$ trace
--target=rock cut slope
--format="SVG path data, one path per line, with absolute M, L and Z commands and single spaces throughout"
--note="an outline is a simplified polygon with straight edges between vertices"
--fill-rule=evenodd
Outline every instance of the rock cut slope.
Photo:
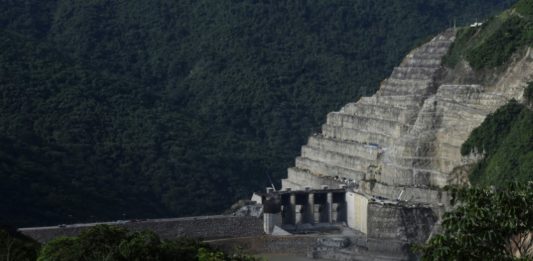
M 513 69 L 524 67 L 520 62 L 511 65 L 506 74 L 514 80 L 506 83 L 499 82 L 496 87 L 487 87 L 477 84 L 463 84 L 445 83 L 446 71 L 441 64 L 455 38 L 455 30 L 447 30 L 408 54 L 401 64 L 394 69 L 390 77 L 382 82 L 380 88 L 376 94 L 370 97 L 363 97 L 359 101 L 345 105 L 339 112 L 330 112 L 320 134 L 316 134 L 310 137 L 307 144 L 301 148 L 301 156 L 296 158 L 295 167 L 289 168 L 287 179 L 282 180 L 282 186 L 286 188 L 301 189 L 305 187 L 317 188 L 323 185 L 335 186 L 344 183 L 353 184 L 366 194 L 397 200 L 401 193 L 401 199 L 414 202 L 435 204 L 448 202 L 440 188 L 450 184 L 464 182 L 453 174 L 460 167 L 477 158 L 461 157 L 460 148 L 473 129 L 480 125 L 488 114 L 494 111 L 512 98 L 520 98 L 525 82 L 524 77 L 513 77 Z M 521 61 L 532 59 L 529 51 Z

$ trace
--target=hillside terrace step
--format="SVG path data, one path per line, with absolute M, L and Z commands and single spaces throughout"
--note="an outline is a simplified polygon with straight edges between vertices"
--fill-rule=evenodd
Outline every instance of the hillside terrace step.
M 447 52 L 451 43 L 449 42 L 431 42 L 417 48 L 412 51 L 407 55 L 406 54 L 406 59 L 412 58 L 422 54 L 433 55 L 436 57 L 440 56 L 444 56 Z
M 411 67 L 395 67 L 389 78 L 396 79 L 432 79 L 435 73 L 439 68 Z
M 425 51 L 418 51 L 418 50 L 407 55 L 405 59 L 402 62 L 402 63 L 410 59 L 442 59 L 443 56 L 446 55 L 448 48 L 441 48 L 443 49 L 433 50 L 433 52 Z
M 339 112 L 333 112 L 328 114 L 327 119 L 327 125 L 339 126 L 367 131 L 371 132 L 375 131 L 379 133 L 390 133 L 392 134 L 400 132 L 405 125 L 395 120 L 391 120 L 383 119 L 375 117 L 367 117 L 355 115 L 347 114 Z
M 429 173 L 437 175 L 440 175 L 444 173 L 434 170 L 409 166 L 401 165 L 396 162 L 392 162 L 390 163 L 384 163 L 383 166 L 383 170 L 385 174 L 385 172 L 394 173 L 394 172 L 401 173 L 402 175 L 409 174 L 407 175 L 412 175 L 418 173 Z
M 340 112 L 348 114 L 356 113 L 360 110 L 370 110 L 378 112 L 382 111 L 387 112 L 387 111 L 391 111 L 397 114 L 401 113 L 409 109 L 402 107 L 389 105 L 385 105 L 376 103 L 368 102 L 368 100 L 361 100 L 355 103 L 349 103 L 345 105 L 345 106 L 341 108 Z M 410 106 L 411 111 L 419 107 L 414 106 Z
M 439 87 L 437 92 L 436 97 L 439 101 L 446 101 L 462 103 L 474 104 L 478 104 L 491 107 L 497 106 L 506 103 L 507 99 L 504 95 L 496 93 L 486 93 L 483 87 L 475 85 L 443 85 Z
M 374 117 L 379 115 L 379 118 L 392 121 L 404 122 L 407 121 L 408 116 L 414 115 L 417 108 L 415 107 L 408 108 L 404 108 L 389 106 L 385 106 L 377 104 L 351 103 L 343 107 L 339 112 L 341 113 L 360 116 L 365 117 Z
M 393 140 L 393 136 L 390 136 L 390 134 L 386 134 L 373 131 L 372 132 L 363 130 L 343 127 L 339 126 L 335 126 L 324 124 L 322 127 L 322 133 L 325 137 L 329 138 L 342 140 L 349 141 L 353 141 L 363 143 L 368 143 L 379 144 L 383 146 L 391 144 Z
M 468 115 L 465 117 L 469 118 L 472 117 L 476 118 L 478 115 L 483 118 L 488 114 L 492 112 L 491 109 L 486 107 L 487 106 L 472 104 L 462 103 L 451 100 L 438 100 L 439 106 L 437 109 L 440 116 L 446 112 L 446 114 L 441 117 L 455 117 L 458 115 Z M 457 116 L 463 118 L 466 116 Z
M 453 43 L 453 42 L 455 38 L 455 31 L 454 33 L 452 29 L 450 32 L 446 32 L 438 35 L 425 44 L 425 45 L 429 44 L 432 45 L 449 44 Z
M 469 104 L 464 106 L 479 108 L 485 108 L 491 110 L 495 107 L 499 107 L 507 102 L 506 98 L 501 97 L 497 96 L 493 96 L 484 94 L 477 94 L 478 97 L 468 96 L 470 97 L 462 96 L 464 97 L 458 96 L 450 97 L 438 95 L 437 97 L 437 101 L 442 103 L 457 104 Z
M 301 150 L 301 156 L 316 161 L 322 162 L 328 165 L 341 167 L 352 170 L 356 172 L 364 172 L 368 169 L 366 168 L 374 162 L 363 158 L 361 158 L 356 156 L 343 154 L 320 149 L 305 145 Z
M 451 45 L 453 42 L 452 38 L 448 39 L 433 39 L 433 40 L 422 45 L 414 49 L 414 52 L 431 52 L 436 50 L 434 49 L 448 49 Z
M 425 85 L 403 85 L 393 84 L 386 82 L 384 82 L 378 91 L 378 93 L 382 94 L 387 93 L 396 94 L 397 96 L 402 95 L 407 95 L 420 94 L 420 93 L 424 94 L 429 93 L 432 88 L 433 87 L 429 84 Z
M 292 167 L 288 169 L 288 176 L 286 180 L 289 186 L 289 182 L 293 184 L 297 184 L 299 189 L 304 189 L 305 187 L 309 187 L 313 189 L 320 189 L 324 184 L 332 188 L 337 187 L 343 183 L 339 181 L 334 180 L 333 177 L 327 176 L 322 176 L 316 175 L 305 169 L 301 169 L 297 167 Z M 292 185 L 292 188 L 296 190 L 295 185 Z M 287 186 L 283 186 L 284 188 Z
M 357 101 L 358 106 L 374 105 L 378 106 L 382 106 L 407 110 L 415 110 L 419 109 L 422 104 L 423 96 L 413 95 L 412 94 L 406 95 L 380 95 L 378 90 L 375 96 L 369 97 L 363 97 Z
M 421 93 L 429 95 L 430 93 L 430 89 L 428 88 L 422 88 L 418 89 L 412 88 L 382 88 L 377 92 L 382 96 L 393 96 L 410 95 L 416 93 Z
M 413 52 L 409 53 L 416 57 L 417 54 L 431 54 L 439 56 L 442 56 L 446 54 L 451 44 L 450 42 L 431 42 L 427 44 L 420 47 L 416 49 Z M 408 54 L 407 59 L 411 58 Z
M 349 179 L 355 180 L 356 182 L 361 180 L 365 178 L 365 173 L 361 171 L 357 171 L 339 166 L 334 165 L 330 165 L 326 163 L 308 158 L 304 157 L 297 157 L 295 161 L 295 167 L 307 170 L 312 173 L 321 175 L 334 177 L 337 176 Z
M 370 97 L 362 97 L 359 102 L 366 103 L 370 103 L 384 105 L 389 105 L 398 107 L 417 106 L 417 107 L 421 106 L 424 100 L 424 96 L 420 94 L 408 95 L 398 95 L 384 96 L 377 94 Z
M 390 76 L 390 79 L 409 80 L 432 80 L 433 76 L 433 74 L 429 75 L 419 74 L 409 74 L 403 73 L 399 72 L 401 73 L 395 73 Z
M 411 57 L 409 58 L 404 60 L 400 65 L 400 66 L 413 67 L 421 67 L 436 68 L 440 67 L 442 62 L 440 58 L 426 57 Z
M 347 106 L 349 107 L 348 110 L 353 110 L 355 105 L 356 107 L 369 106 L 378 106 L 382 107 L 391 108 L 391 110 L 404 110 L 408 111 L 415 110 L 419 110 L 422 99 L 420 98 L 411 98 L 405 99 L 400 103 L 396 103 L 394 97 L 398 97 L 402 96 L 407 97 L 412 97 L 412 95 L 395 95 L 383 96 L 377 95 L 372 99 L 360 99 L 355 103 L 349 103 Z
M 440 172 L 432 170 L 421 168 L 411 167 L 407 167 L 395 164 L 384 164 L 382 168 L 382 175 L 376 175 L 376 180 L 383 183 L 390 184 L 394 184 L 398 186 L 410 186 L 417 185 L 426 186 L 432 184 L 432 180 L 440 180 L 444 174 Z
M 410 79 L 399 79 L 389 78 L 382 81 L 381 85 L 388 85 L 392 86 L 405 87 L 403 86 L 409 87 L 414 86 L 418 88 L 421 87 L 426 87 L 432 85 L 432 80 L 430 79 L 420 80 L 414 79 L 416 80 Z
M 349 141 L 345 141 L 334 139 L 328 138 L 321 135 L 317 135 L 309 138 L 307 145 L 313 147 L 323 150 L 354 156 L 362 158 L 369 160 L 377 160 L 380 150 L 378 147 L 370 145 L 357 142 Z
M 455 159 L 441 156 L 437 157 L 428 157 L 406 156 L 399 156 L 390 158 L 391 162 L 400 166 L 408 166 L 409 168 L 424 169 L 436 167 L 441 166 L 446 166 L 453 165 L 453 163 L 457 163 Z
M 434 73 L 439 68 L 431 68 L 417 67 L 403 66 L 399 66 L 394 68 L 392 74 L 397 73 L 402 73 L 421 74 L 430 75 Z
M 443 94 L 447 93 L 454 94 L 459 94 L 464 95 L 475 94 L 484 93 L 485 91 L 485 87 L 481 85 L 476 84 L 462 85 L 446 84 L 442 84 L 444 85 L 439 86 L 439 92 Z
M 433 91 L 430 85 L 422 86 L 402 86 L 385 84 L 381 86 L 381 87 L 378 91 L 379 95 L 384 96 L 401 96 L 406 95 L 419 94 L 430 95 Z

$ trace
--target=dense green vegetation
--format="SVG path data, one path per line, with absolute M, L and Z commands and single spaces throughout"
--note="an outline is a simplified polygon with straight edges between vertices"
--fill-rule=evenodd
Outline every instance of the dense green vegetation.
M 524 92 L 524 97 L 525 103 L 529 106 L 533 106 L 533 82 L 529 83 Z
M 443 218 L 441 234 L 435 236 L 426 244 L 418 249 L 423 255 L 422 260 L 531 260 L 533 256 L 533 239 L 530 235 L 533 228 L 533 183 L 531 181 L 525 183 L 505 185 L 499 190 L 479 188 L 463 189 L 452 189 L 456 202 L 460 202 L 453 211 L 446 213 Z
M 213 248 L 208 245 L 192 239 L 181 238 L 174 240 L 161 240 L 157 235 L 150 231 L 136 232 L 129 232 L 126 228 L 104 225 L 100 225 L 83 230 L 79 236 L 73 237 L 59 237 L 41 246 L 36 242 L 18 233 L 10 234 L 0 229 L 0 260 L 5 261 L 84 261 L 100 260 L 117 261 L 149 260 L 160 261 L 172 260 L 181 261 L 252 261 L 256 258 L 237 253 L 230 255 Z
M 518 2 L 517 2 L 515 6 L 516 11 L 520 14 L 524 16 L 529 16 L 530 18 L 533 17 L 533 0 L 522 0 Z
M 498 16 L 492 17 L 480 27 L 467 27 L 460 29 L 457 35 L 457 39 L 447 57 L 445 57 L 445 62 L 448 66 L 453 67 L 463 58 L 475 69 L 492 68 L 503 65 L 521 46 L 533 45 L 533 18 L 532 14 L 533 4 L 532 0 L 521 0 L 511 9 Z
M 0 261 L 31 261 L 36 260 L 39 250 L 40 245 L 32 239 L 25 236 L 13 229 L 9 228 L 0 228 Z
M 290 1 L 201 0 L 159 1 L 54 0 L 46 1 L 23 1 L 7 0 L 0 5 L 0 179 L 0 222 L 21 226 L 140 217 L 180 216 L 220 212 L 234 201 L 266 186 L 268 173 L 276 180 L 282 177 L 308 135 L 317 130 L 327 113 L 362 95 L 371 94 L 406 52 L 425 38 L 447 27 L 454 18 L 461 22 L 470 22 L 507 7 L 515 1 L 482 0 L 344 1 L 304 0 Z
M 462 154 L 465 155 L 471 152 L 484 153 L 484 159 L 476 165 L 471 174 L 470 179 L 473 184 L 482 186 L 493 185 L 499 186 L 503 182 L 515 181 L 520 182 L 527 182 L 533 180 L 533 111 L 524 105 L 520 104 L 515 101 L 511 101 L 510 103 L 488 116 L 481 126 L 474 130 L 467 141 L 463 145 L 461 149 Z

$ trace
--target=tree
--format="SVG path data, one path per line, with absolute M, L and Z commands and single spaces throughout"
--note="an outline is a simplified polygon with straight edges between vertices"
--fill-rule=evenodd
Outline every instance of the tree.
M 66 237 L 58 237 L 47 243 L 41 250 L 37 261 L 72 261 L 81 260 L 82 258 L 80 246 L 78 241 L 76 238 Z
M 115 260 L 121 257 L 119 246 L 124 242 L 129 241 L 128 230 L 122 227 L 105 225 L 98 225 L 89 229 L 83 230 L 77 238 L 81 255 L 83 260 Z
M 0 261 L 31 261 L 35 260 L 38 252 L 39 244 L 33 240 L 17 232 L 10 233 L 4 230 L 0 229 Z
M 119 248 L 120 255 L 124 257 L 127 260 L 145 261 L 154 260 L 161 260 L 161 250 L 160 252 L 161 241 L 155 233 L 151 231 L 135 232 L 125 240 L 120 243 Z
M 455 188 L 451 190 L 453 196 L 452 204 L 457 203 L 454 210 L 444 215 L 442 225 L 442 233 L 435 236 L 426 244 L 417 248 L 422 254 L 422 260 L 524 260 L 533 258 L 533 240 L 532 236 L 533 228 L 533 181 L 526 184 L 511 183 L 497 190 L 493 187 L 489 188 Z
M 149 231 L 135 232 L 131 233 L 126 229 L 122 227 L 105 225 L 99 225 L 83 230 L 78 237 L 60 237 L 53 240 L 44 245 L 39 256 L 38 261 L 72 261 L 83 260 L 134 261 L 147 261 L 151 260 L 172 261 L 195 261 L 199 260 L 242 261 L 253 261 L 257 259 L 240 253 L 230 255 L 224 252 L 214 249 L 208 245 L 195 240 L 184 238 L 178 238 L 174 240 L 162 240 L 153 232 Z

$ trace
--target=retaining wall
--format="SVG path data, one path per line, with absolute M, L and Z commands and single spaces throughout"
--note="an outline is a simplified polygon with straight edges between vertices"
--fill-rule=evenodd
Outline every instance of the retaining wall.
M 154 232 L 159 235 L 162 239 L 173 239 L 177 237 L 186 237 L 206 239 L 232 238 L 239 237 L 258 236 L 263 234 L 263 222 L 261 218 L 251 217 L 221 216 L 203 216 L 201 217 L 195 217 L 168 219 L 156 219 L 137 222 L 119 223 L 115 222 L 71 225 L 64 227 L 50 227 L 22 228 L 18 230 L 28 236 L 40 242 L 46 242 L 58 236 L 76 236 L 84 229 L 100 224 L 104 224 L 122 226 L 131 231 L 138 231 L 149 230 Z
M 208 244 L 226 251 L 232 252 L 239 248 L 243 249 L 246 253 L 253 254 L 288 254 L 293 255 L 306 256 L 311 248 L 315 245 L 319 235 L 304 235 L 282 236 L 274 236 L 265 235 L 265 236 L 240 238 L 226 239 L 207 241 Z

